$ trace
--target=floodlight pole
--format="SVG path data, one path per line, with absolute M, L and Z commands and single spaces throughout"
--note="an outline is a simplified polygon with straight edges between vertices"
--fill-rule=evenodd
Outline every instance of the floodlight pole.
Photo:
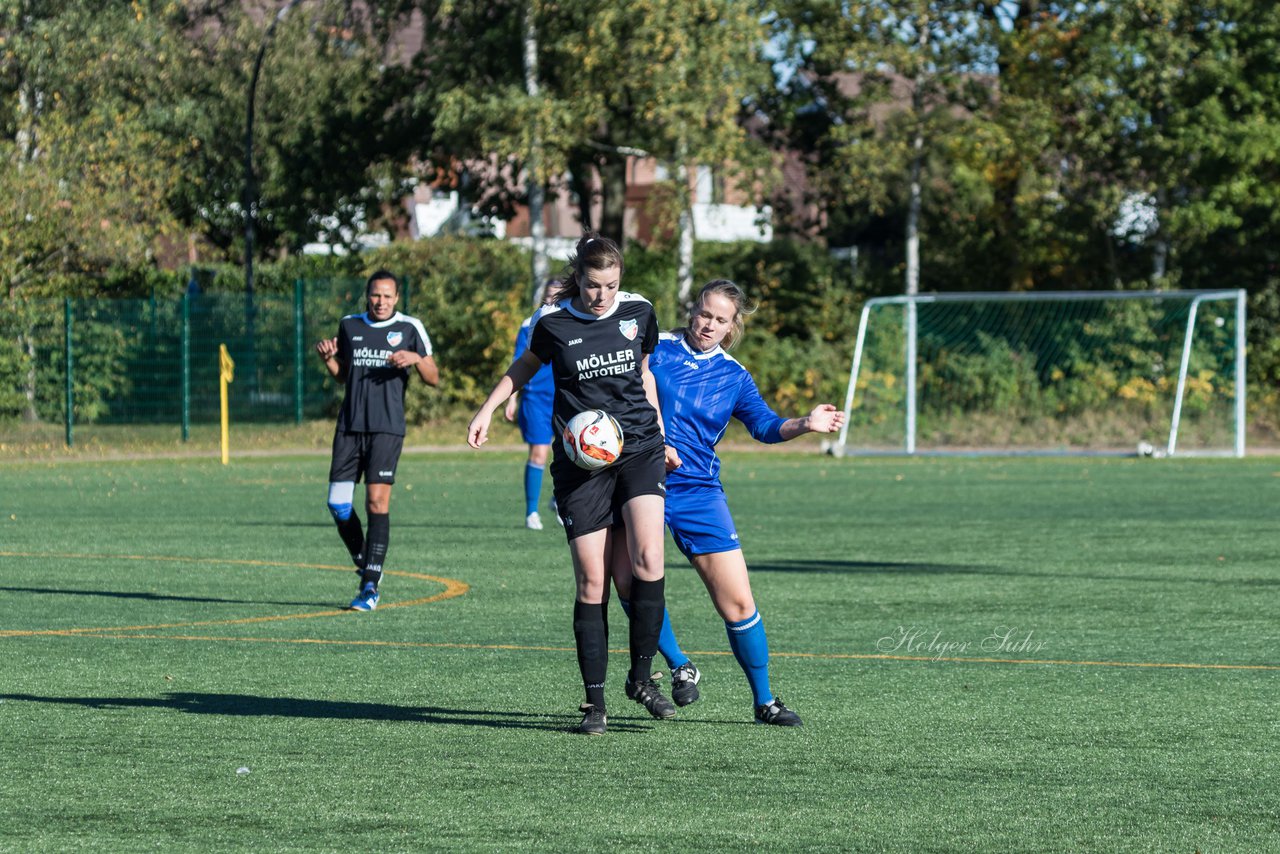
M 528 177 L 527 184 L 532 260 L 532 283 L 531 296 L 536 296 L 548 277 L 548 261 L 546 253 L 546 230 L 544 220 L 545 190 L 540 172 L 542 163 L 542 145 L 539 127 L 535 121 L 534 133 L 527 164 Z M 537 66 L 538 38 L 533 0 L 528 1 L 525 8 L 524 65 L 526 93 L 536 104 L 540 94 Z
M 244 168 L 244 182 L 242 202 L 242 214 L 244 222 L 244 241 L 245 307 L 247 345 L 249 352 L 247 376 L 250 385 L 254 385 L 256 374 L 256 361 L 253 357 L 255 326 L 254 275 L 253 265 L 258 197 L 253 162 L 253 130 L 255 111 L 256 91 L 266 52 L 277 27 L 292 8 L 303 0 L 291 0 L 278 11 L 265 33 L 253 66 L 247 98 L 243 164 Z

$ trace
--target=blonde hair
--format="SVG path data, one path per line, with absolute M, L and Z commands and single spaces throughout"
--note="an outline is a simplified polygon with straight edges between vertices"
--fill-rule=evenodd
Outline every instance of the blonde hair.
M 683 333 L 687 331 L 706 297 L 713 294 L 722 296 L 731 301 L 735 309 L 731 327 L 722 344 L 725 350 L 731 349 L 738 341 L 744 332 L 744 319 L 756 311 L 757 306 L 749 302 L 744 290 L 731 280 L 719 279 L 705 283 L 689 306 L 687 317 L 687 326 L 678 332 Z

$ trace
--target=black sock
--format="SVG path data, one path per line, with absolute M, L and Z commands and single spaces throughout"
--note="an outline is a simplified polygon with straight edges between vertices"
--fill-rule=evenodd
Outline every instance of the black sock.
M 370 512 L 365 545 L 365 564 L 362 570 L 362 579 L 364 583 L 373 583 L 376 587 L 380 581 L 389 540 L 389 513 L 382 514 Z
M 349 517 L 344 520 L 335 519 L 337 529 L 357 568 L 363 569 L 364 559 L 364 538 L 361 520 L 357 513 L 353 510 Z
M 579 666 L 586 694 L 586 702 L 593 705 L 600 711 L 605 711 L 604 689 L 607 669 L 608 651 L 607 627 L 604 605 L 575 602 L 573 626 Z
M 630 642 L 631 666 L 629 677 L 634 684 L 651 679 L 653 659 L 657 652 L 665 608 L 664 590 L 665 578 L 654 581 L 643 581 L 637 578 L 632 581 L 630 604 Z

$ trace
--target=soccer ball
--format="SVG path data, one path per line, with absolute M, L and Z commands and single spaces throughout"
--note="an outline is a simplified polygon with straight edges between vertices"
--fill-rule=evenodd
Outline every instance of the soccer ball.
M 602 410 L 594 409 L 581 412 L 569 420 L 563 433 L 563 447 L 570 459 L 581 468 L 588 470 L 600 469 L 616 461 L 623 449 L 623 432 L 616 419 Z

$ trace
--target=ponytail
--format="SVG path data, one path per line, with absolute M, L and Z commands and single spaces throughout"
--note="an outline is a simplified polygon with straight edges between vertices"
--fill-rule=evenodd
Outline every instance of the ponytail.
M 572 299 L 580 296 L 582 283 L 587 277 L 588 271 L 601 270 L 617 267 L 621 273 L 623 269 L 622 252 L 614 241 L 595 232 L 585 232 L 578 242 L 565 270 L 562 280 L 564 285 L 560 293 L 560 300 Z

